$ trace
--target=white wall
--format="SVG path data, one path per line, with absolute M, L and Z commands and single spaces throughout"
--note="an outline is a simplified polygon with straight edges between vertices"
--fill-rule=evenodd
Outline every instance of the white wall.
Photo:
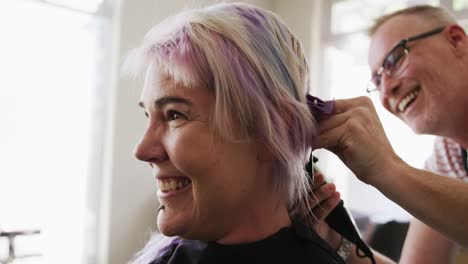
M 276 13 L 281 16 L 287 25 L 291 28 L 294 33 L 301 41 L 305 50 L 307 56 L 310 56 L 311 49 L 312 43 L 312 32 L 311 28 L 312 22 L 312 13 L 314 1 L 306 0 L 296 0 L 292 1 L 278 0 L 274 0 L 272 10 Z

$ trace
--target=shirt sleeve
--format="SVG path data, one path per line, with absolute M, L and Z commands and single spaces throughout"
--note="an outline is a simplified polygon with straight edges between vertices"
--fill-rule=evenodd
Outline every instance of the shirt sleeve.
M 461 147 L 455 142 L 449 139 L 441 137 L 436 137 L 434 144 L 433 152 L 430 157 L 426 160 L 425 164 L 424 169 L 435 173 L 440 175 L 459 179 L 468 182 L 468 176 L 466 171 L 464 167 L 463 159 L 461 151 Z

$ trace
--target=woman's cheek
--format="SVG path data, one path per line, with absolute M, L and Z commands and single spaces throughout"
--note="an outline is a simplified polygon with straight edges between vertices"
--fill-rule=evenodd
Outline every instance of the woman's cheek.
M 187 126 L 187 127 L 179 129 L 168 136 L 166 142 L 166 148 L 171 161 L 178 170 L 189 177 L 193 177 L 204 174 L 216 163 L 216 148 L 213 144 L 212 137 L 207 132 Z

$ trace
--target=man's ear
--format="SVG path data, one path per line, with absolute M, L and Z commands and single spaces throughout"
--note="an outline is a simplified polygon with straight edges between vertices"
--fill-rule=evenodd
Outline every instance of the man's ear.
M 463 56 L 467 54 L 468 46 L 468 39 L 466 34 L 463 28 L 459 25 L 455 24 L 450 24 L 444 31 L 444 35 L 454 49 L 454 52 L 455 50 L 457 56 Z

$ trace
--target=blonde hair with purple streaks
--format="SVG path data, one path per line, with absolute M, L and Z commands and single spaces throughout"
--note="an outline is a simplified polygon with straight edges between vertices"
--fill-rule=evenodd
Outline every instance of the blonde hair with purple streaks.
M 301 44 L 277 15 L 269 11 L 246 4 L 240 3 L 229 4 L 224 3 L 202 8 L 185 11 L 175 16 L 168 18 L 154 27 L 147 33 L 141 46 L 130 53 L 124 65 L 124 71 L 136 74 L 143 72 L 150 64 L 155 65 L 158 72 L 153 73 L 169 76 L 175 83 L 188 88 L 207 87 L 215 93 L 215 109 L 212 120 L 214 129 L 217 134 L 234 141 L 259 140 L 267 146 L 275 158 L 272 180 L 272 187 L 286 199 L 290 209 L 296 208 L 294 217 L 310 219 L 311 213 L 308 195 L 310 189 L 308 177 L 304 167 L 310 153 L 311 141 L 316 131 L 315 121 L 306 104 L 306 95 L 309 89 L 309 74 L 308 67 Z

